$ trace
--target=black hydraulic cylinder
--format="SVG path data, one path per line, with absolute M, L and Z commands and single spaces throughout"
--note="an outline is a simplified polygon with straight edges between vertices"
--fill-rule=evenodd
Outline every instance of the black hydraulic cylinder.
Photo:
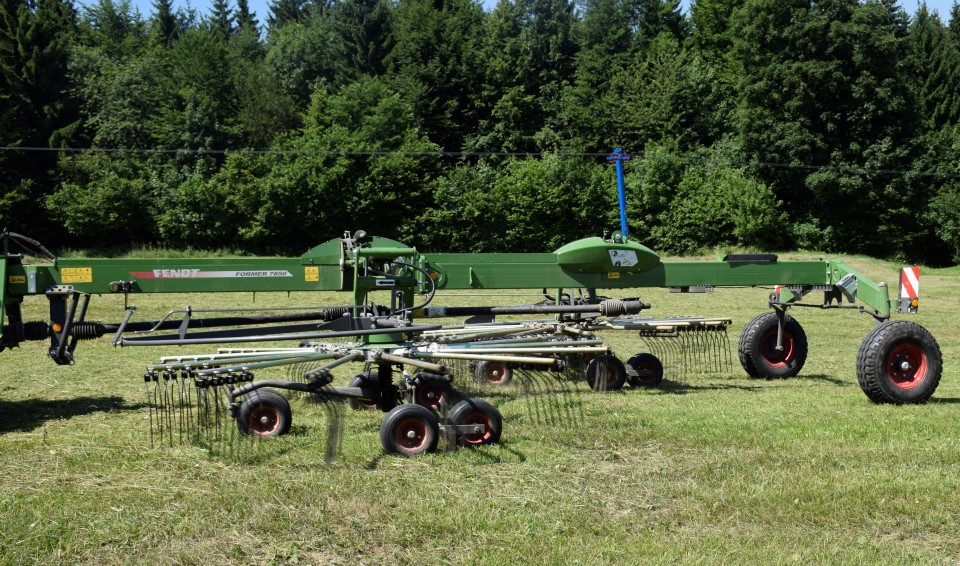
M 266 324 L 305 321 L 328 321 L 333 319 L 328 311 L 315 312 L 289 313 L 282 314 L 241 316 L 208 318 L 191 318 L 189 322 L 189 328 L 209 328 Z M 180 319 L 157 322 L 128 322 L 124 327 L 124 332 L 145 332 L 153 330 L 172 330 L 179 329 L 184 322 Z M 103 324 L 105 331 L 112 333 L 120 329 L 121 323 Z
M 446 307 L 442 309 L 442 315 L 451 317 L 485 315 L 560 314 L 573 314 L 577 313 L 598 314 L 605 316 L 618 316 L 638 313 L 642 310 L 650 308 L 650 303 L 631 300 L 616 300 L 610 299 L 597 304 L 579 305 L 554 305 L 548 304 L 484 307 Z

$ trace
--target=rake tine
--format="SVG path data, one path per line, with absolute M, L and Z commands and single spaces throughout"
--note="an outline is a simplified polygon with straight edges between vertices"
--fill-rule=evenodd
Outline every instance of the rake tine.
M 328 417 L 326 451 L 325 463 L 330 464 L 335 461 L 342 447 L 345 414 L 344 405 L 339 399 L 334 399 L 326 398 L 325 403 Z
M 169 373 L 165 371 L 162 377 L 163 381 L 163 387 L 162 391 L 163 401 L 163 412 L 164 428 L 167 436 L 169 434 L 169 446 L 172 446 L 172 418 L 170 407 L 171 401 L 169 387 Z M 165 442 L 165 440 L 162 436 L 161 443 Z
M 192 372 L 184 369 L 181 380 L 181 385 L 182 393 L 185 399 L 186 409 L 186 414 L 185 418 L 188 437 L 194 437 L 194 428 L 195 422 L 193 416 L 193 393 L 191 386 L 195 389 L 195 378 Z
M 150 425 L 150 436 L 151 448 L 154 448 L 154 437 L 153 414 L 153 404 L 150 392 L 151 373 L 146 373 L 144 376 L 146 398 L 147 402 Z
M 541 406 L 540 398 L 542 394 L 541 387 L 533 373 L 526 370 L 519 370 L 518 373 L 524 385 L 528 414 L 532 416 L 537 423 L 553 424 L 553 421 L 549 412 L 546 408 Z
M 698 351 L 701 358 L 701 363 L 700 367 L 703 368 L 704 372 L 709 372 L 712 367 L 712 361 L 710 358 L 710 353 L 708 339 L 704 327 L 699 326 L 695 329 Z
M 171 394 L 173 402 L 173 417 L 177 424 L 178 443 L 183 444 L 183 421 L 182 417 L 183 401 L 182 399 L 180 383 L 178 379 L 178 372 L 174 371 L 171 374 L 171 387 L 172 389 Z
M 684 379 L 687 377 L 687 368 L 688 364 L 684 363 L 684 351 L 686 348 L 686 339 L 683 333 L 678 333 L 676 344 L 668 340 L 665 345 L 671 350 L 671 356 L 674 364 L 681 370 L 681 374 Z

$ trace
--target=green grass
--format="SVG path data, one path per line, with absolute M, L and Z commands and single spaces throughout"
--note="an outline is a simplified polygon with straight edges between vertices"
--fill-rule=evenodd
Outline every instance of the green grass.
M 378 437 L 381 414 L 349 411 L 339 458 L 324 465 L 326 412 L 303 399 L 293 399 L 294 425 L 291 435 L 258 443 L 239 443 L 236 454 L 211 453 L 197 445 L 151 446 L 142 370 L 165 354 L 194 349 L 112 348 L 107 338 L 78 345 L 76 366 L 56 367 L 45 355 L 46 344 L 32 343 L 0 356 L 0 563 L 313 564 L 452 563 L 456 564 L 799 563 L 958 563 L 960 554 L 960 388 L 955 361 L 960 353 L 960 275 L 954 270 L 924 270 L 920 314 L 910 319 L 926 326 L 939 341 L 946 362 L 941 384 L 930 404 L 902 407 L 870 404 L 855 382 L 854 361 L 860 342 L 873 326 L 873 318 L 850 311 L 793 310 L 809 336 L 810 354 L 801 377 L 780 381 L 751 380 L 736 366 L 722 373 L 670 375 L 661 389 L 576 394 L 563 418 L 537 418 L 526 399 L 507 389 L 487 397 L 504 413 L 505 427 L 502 445 L 408 459 L 382 455 Z M 720 289 L 712 295 L 673 295 L 661 290 L 636 290 L 656 316 L 691 314 L 732 317 L 732 344 L 746 322 L 766 308 L 766 289 Z M 133 297 L 142 321 L 172 308 L 344 302 L 344 296 L 250 295 L 149 295 Z M 866 258 L 848 258 L 853 267 L 896 288 L 896 265 Z M 123 315 L 121 298 L 93 297 L 90 318 L 116 322 Z M 606 333 L 610 344 L 625 358 L 639 349 L 632 333 Z M 45 319 L 46 300 L 36 297 L 25 305 L 28 320 Z M 336 374 L 342 385 L 358 368 Z M 458 296 L 442 302 L 479 301 Z M 518 298 L 494 298 L 498 305 Z

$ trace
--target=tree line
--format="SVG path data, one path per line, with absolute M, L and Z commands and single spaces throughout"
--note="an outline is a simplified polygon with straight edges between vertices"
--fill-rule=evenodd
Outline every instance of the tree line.
M 264 22 L 251 13 L 246 0 L 215 0 L 208 13 L 173 9 L 171 0 L 154 0 L 152 14 L 140 14 L 128 0 L 101 0 L 83 7 L 66 0 L 0 0 L 0 225 L 57 246 L 92 247 L 159 241 L 174 247 L 229 248 L 261 253 L 295 253 L 354 228 L 401 240 L 428 251 L 547 251 L 573 239 L 619 227 L 614 171 L 604 157 L 619 146 L 632 155 L 625 175 L 631 237 L 663 252 L 682 253 L 723 246 L 860 253 L 938 264 L 960 261 L 960 1 L 943 20 L 923 5 L 910 16 L 893 0 L 694 0 L 685 14 L 676 0 L 502 0 L 489 12 L 476 0 L 274 0 Z

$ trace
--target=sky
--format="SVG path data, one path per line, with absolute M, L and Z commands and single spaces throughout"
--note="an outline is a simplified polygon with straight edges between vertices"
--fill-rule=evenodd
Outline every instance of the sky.
M 180 8 L 193 7 L 201 16 L 209 14 L 212 0 L 174 0 L 173 4 L 175 9 Z M 942 20 L 947 23 L 953 0 L 926 0 L 928 9 L 939 13 Z M 267 19 L 270 0 L 248 0 L 251 11 L 255 12 L 257 19 L 263 24 Z M 134 5 L 138 8 L 142 15 L 146 17 L 153 12 L 153 0 L 133 0 Z M 900 4 L 908 14 L 914 15 L 921 0 L 901 0 Z M 496 4 L 496 0 L 482 0 L 486 9 L 492 9 Z M 79 0 L 77 4 L 85 5 L 93 3 L 97 0 Z M 681 0 L 681 4 L 685 11 L 691 0 Z M 235 8 L 235 0 L 231 0 L 231 6 Z

